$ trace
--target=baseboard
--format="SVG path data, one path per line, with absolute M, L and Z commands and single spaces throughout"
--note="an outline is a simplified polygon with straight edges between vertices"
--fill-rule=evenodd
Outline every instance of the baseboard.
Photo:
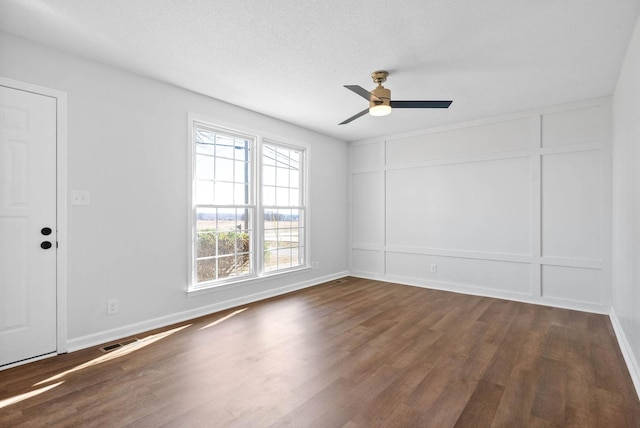
M 270 298 L 317 285 L 347 276 L 349 273 L 345 271 L 289 285 L 220 302 L 210 305 L 164 316 L 92 334 L 71 339 L 67 341 L 67 351 L 72 352 L 107 343 L 155 329 L 164 327 L 224 310 Z
M 640 399 L 640 364 L 635 356 L 632 348 L 629 343 L 615 312 L 612 308 L 609 315 L 617 340 L 635 388 L 639 399 Z
M 508 292 L 500 290 L 479 287 L 467 284 L 441 281 L 429 281 L 406 277 L 389 275 L 374 274 L 363 272 L 351 272 L 351 276 L 412 286 L 437 290 L 453 292 L 462 294 L 501 299 L 519 302 L 552 307 L 606 315 L 609 315 L 609 308 L 599 305 L 582 302 L 536 297 L 523 293 Z

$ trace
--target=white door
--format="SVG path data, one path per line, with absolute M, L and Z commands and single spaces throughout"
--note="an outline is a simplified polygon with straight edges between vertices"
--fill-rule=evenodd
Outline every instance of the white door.
M 11 88 L 0 86 L 0 366 L 35 357 L 56 352 L 57 337 L 56 286 L 56 99 L 51 97 Z

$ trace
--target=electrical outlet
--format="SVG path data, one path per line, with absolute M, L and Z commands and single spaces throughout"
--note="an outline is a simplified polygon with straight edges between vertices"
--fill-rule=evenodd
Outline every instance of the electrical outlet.
M 437 264 L 430 264 L 430 272 L 433 273 L 437 273 Z
M 108 301 L 107 310 L 107 314 L 110 315 L 116 314 L 118 311 L 118 300 L 116 299 L 111 299 L 109 300 Z
M 311 263 L 312 267 L 312 269 L 317 270 L 320 268 L 320 263 L 321 262 L 315 261 Z

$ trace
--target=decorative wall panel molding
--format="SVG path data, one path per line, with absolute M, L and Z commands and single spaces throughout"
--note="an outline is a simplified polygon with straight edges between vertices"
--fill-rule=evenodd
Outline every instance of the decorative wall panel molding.
M 351 274 L 414 285 L 607 313 L 610 305 L 611 177 L 610 98 L 603 98 L 509 116 L 380 139 L 350 143 L 350 266 Z

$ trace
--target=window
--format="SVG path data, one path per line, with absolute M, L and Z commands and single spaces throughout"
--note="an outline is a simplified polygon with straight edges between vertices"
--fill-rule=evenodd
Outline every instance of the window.
M 262 188 L 264 252 L 264 271 L 271 271 L 292 268 L 302 265 L 304 261 L 305 245 L 305 231 L 304 216 L 305 211 L 302 201 L 301 185 L 303 181 L 301 175 L 301 162 L 302 154 L 300 150 L 270 143 L 264 143 L 262 153 Z
M 192 119 L 192 152 L 190 158 L 191 182 L 190 235 L 192 240 L 190 261 L 191 279 L 189 289 L 194 290 L 304 268 L 307 260 L 304 164 L 305 149 L 265 140 L 260 136 L 245 134 L 214 126 Z

